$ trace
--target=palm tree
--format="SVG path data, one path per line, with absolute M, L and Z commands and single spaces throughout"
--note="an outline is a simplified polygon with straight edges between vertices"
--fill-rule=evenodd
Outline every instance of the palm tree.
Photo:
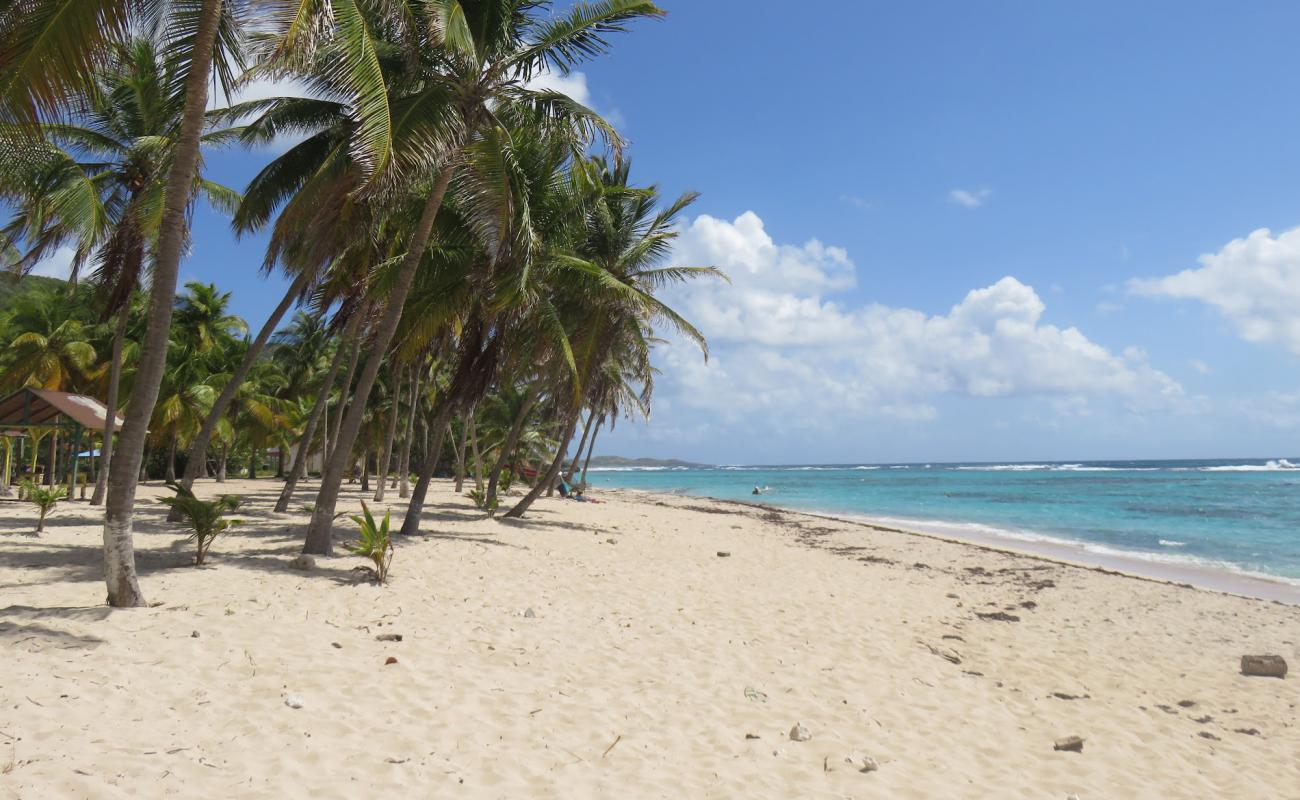
M 707 359 L 707 344 L 697 329 L 654 295 L 661 288 L 703 276 L 722 276 L 714 267 L 660 266 L 670 253 L 673 241 L 678 234 L 677 216 L 697 198 L 694 193 L 684 194 L 663 210 L 657 210 L 659 199 L 656 187 L 640 188 L 629 185 L 630 162 L 621 159 L 611 163 L 596 157 L 589 165 L 597 177 L 600 190 L 590 212 L 584 216 L 587 232 L 574 253 L 556 256 L 559 263 L 580 278 L 602 288 L 601 294 L 579 298 L 577 337 L 573 348 L 582 376 L 578 398 L 567 408 L 557 451 L 548 471 L 505 516 L 520 517 L 555 480 L 584 407 L 611 357 L 620 347 L 644 354 L 643 362 L 649 370 L 649 322 L 660 321 L 699 345 Z
M 635 18 L 658 16 L 663 13 L 649 0 L 601 0 L 577 6 L 565 15 L 545 20 L 540 12 L 548 5 L 534 0 L 435 0 L 401 4 L 406 36 L 418 46 L 407 50 L 417 69 L 390 81 L 405 90 L 394 103 L 393 178 L 431 168 L 437 172 L 431 183 L 418 179 L 406 185 L 424 197 L 416 222 L 407 235 L 405 253 L 393 275 L 386 299 L 388 310 L 374 331 L 371 351 L 363 367 L 333 454 L 327 463 L 304 546 L 305 553 L 330 554 L 331 532 L 339 487 L 373 387 L 433 231 L 434 224 L 464 148 L 489 131 L 501 131 L 501 115 L 528 114 L 569 135 L 577 148 L 599 131 L 615 142 L 618 137 L 603 119 L 559 92 L 530 90 L 528 80 L 549 67 L 566 73 L 576 64 L 607 49 L 606 35 L 623 29 Z
M 18 296 L 13 307 L 6 316 L 5 325 L 16 334 L 7 341 L 0 374 L 0 390 L 11 391 L 25 386 L 63 391 L 76 390 L 97 363 L 96 351 L 92 341 L 93 328 L 78 317 L 79 304 L 71 301 L 55 288 Z

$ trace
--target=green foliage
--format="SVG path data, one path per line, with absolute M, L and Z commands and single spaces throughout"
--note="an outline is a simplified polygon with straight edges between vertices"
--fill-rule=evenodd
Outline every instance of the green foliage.
M 377 582 L 381 585 L 385 583 L 394 553 L 390 530 L 390 512 L 386 511 L 381 524 L 376 522 L 366 503 L 362 501 L 363 515 L 351 517 L 359 527 L 360 538 L 346 547 L 350 552 L 370 559 L 374 565 L 372 570 Z
M 469 495 L 475 503 L 477 507 L 490 513 L 494 513 L 499 506 L 499 497 L 494 497 L 489 500 L 485 488 L 476 488 L 469 491 Z
M 193 492 L 179 485 L 173 483 L 167 485 L 176 493 L 176 497 L 160 497 L 159 501 L 174 509 L 178 509 L 185 523 L 193 532 L 189 539 L 197 541 L 197 555 L 195 565 L 202 565 L 211 546 L 216 537 L 234 525 L 239 524 L 240 520 L 228 519 L 224 516 L 237 509 L 242 502 L 242 498 L 232 495 L 222 495 L 215 500 L 205 501 L 195 496 Z
M 37 507 L 39 515 L 36 533 L 39 534 L 43 532 L 46 517 L 55 507 L 58 502 L 66 497 L 66 488 L 62 486 L 44 487 L 29 480 L 22 483 L 26 499 Z

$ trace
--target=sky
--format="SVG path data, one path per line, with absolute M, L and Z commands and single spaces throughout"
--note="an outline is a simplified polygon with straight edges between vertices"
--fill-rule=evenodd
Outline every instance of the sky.
M 1300 105 L 1296 101 L 1300 5 L 1282 2 L 835 2 L 779 3 L 756 0 L 662 0 L 670 15 L 616 38 L 613 53 L 550 82 L 616 121 L 629 140 L 635 180 L 658 184 L 665 196 L 700 191 L 685 218 L 673 261 L 723 268 L 732 282 L 704 282 L 671 292 L 668 300 L 707 334 L 710 355 L 671 337 L 658 352 L 659 375 L 650 422 L 622 421 L 599 437 L 597 453 L 731 463 L 836 463 L 1265 457 L 1300 454 Z M 259 276 L 264 238 L 232 239 L 226 221 L 200 207 L 181 280 L 213 281 L 234 293 L 233 308 L 256 326 L 278 301 L 284 282 Z M 239 189 L 272 154 L 217 151 L 207 155 L 208 174 Z

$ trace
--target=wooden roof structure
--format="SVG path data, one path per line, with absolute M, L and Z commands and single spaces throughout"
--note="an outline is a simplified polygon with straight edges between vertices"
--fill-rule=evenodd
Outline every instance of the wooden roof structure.
M 108 410 L 103 403 L 92 397 L 50 390 L 23 388 L 0 400 L 0 428 L 59 427 L 71 427 L 102 431 L 106 423 Z M 119 430 L 124 421 L 121 417 L 114 415 L 114 427 Z

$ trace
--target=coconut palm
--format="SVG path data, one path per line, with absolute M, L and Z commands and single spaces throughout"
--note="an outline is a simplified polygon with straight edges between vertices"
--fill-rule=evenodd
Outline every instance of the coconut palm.
M 625 29 L 630 21 L 663 13 L 647 0 L 602 0 L 577 6 L 567 14 L 553 18 L 542 15 L 548 4 L 529 0 L 436 0 L 392 4 L 402 9 L 389 20 L 406 44 L 408 72 L 390 77 L 389 85 L 400 90 L 392 102 L 394 124 L 391 178 L 403 189 L 423 198 L 416 221 L 405 237 L 405 252 L 392 275 L 385 299 L 388 309 L 373 333 L 371 350 L 362 369 L 334 451 L 326 465 L 303 552 L 328 555 L 332 548 L 330 536 L 340 483 L 366 410 L 365 405 L 402 316 L 402 311 L 433 232 L 434 223 L 465 148 L 489 132 L 501 132 L 501 117 L 511 114 L 529 115 L 570 137 L 576 149 L 585 145 L 597 131 L 613 141 L 618 137 L 603 119 L 560 92 L 531 90 L 527 81 L 551 67 L 562 72 L 607 49 L 607 34 Z

